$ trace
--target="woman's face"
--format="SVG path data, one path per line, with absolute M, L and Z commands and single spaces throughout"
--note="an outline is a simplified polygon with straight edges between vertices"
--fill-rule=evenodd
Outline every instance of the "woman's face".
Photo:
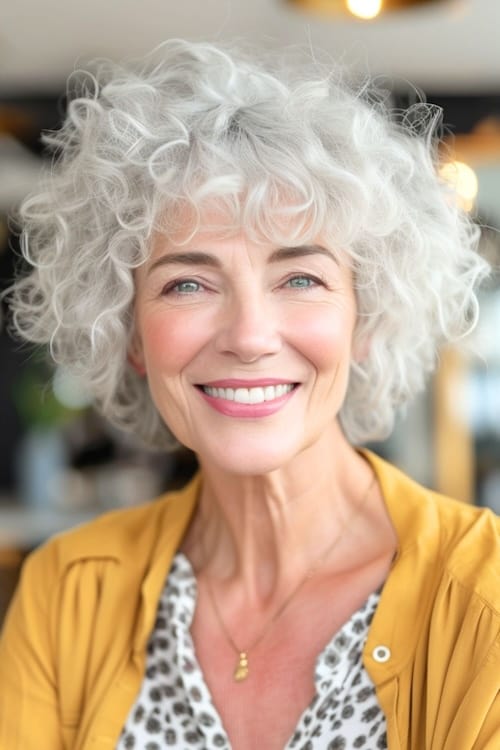
M 137 368 L 145 370 L 153 400 L 168 426 L 180 442 L 194 450 L 203 463 L 209 462 L 236 474 L 261 474 L 283 466 L 315 442 L 336 419 L 346 393 L 357 307 L 349 268 L 323 243 L 295 247 L 255 244 L 242 234 L 220 240 L 211 234 L 198 233 L 187 245 L 172 245 L 163 237 L 156 238 L 150 259 L 136 273 L 136 336 L 129 355 Z

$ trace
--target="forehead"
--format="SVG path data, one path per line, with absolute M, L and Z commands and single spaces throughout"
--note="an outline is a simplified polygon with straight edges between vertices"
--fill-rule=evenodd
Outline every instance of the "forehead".
M 219 199 L 209 198 L 200 208 L 184 204 L 175 208 L 161 217 L 152 236 L 150 256 L 146 262 L 148 267 L 161 256 L 170 255 L 180 256 L 189 251 L 203 252 L 218 257 L 227 256 L 228 249 L 237 253 L 243 251 L 252 262 L 257 256 L 264 260 L 290 260 L 301 257 L 302 266 L 317 263 L 317 258 L 332 256 L 339 267 L 346 269 L 351 279 L 355 273 L 351 255 L 336 243 L 330 233 L 324 230 L 317 232 L 312 218 L 302 219 L 285 214 L 290 207 L 285 201 L 281 218 L 274 216 L 268 227 L 248 221 L 245 225 L 245 216 L 241 205 L 226 204 Z M 196 261 L 188 259 L 188 265 Z
M 297 213 L 293 205 L 285 200 L 274 206 L 252 204 L 248 206 L 246 194 L 231 196 L 226 200 L 210 196 L 199 206 L 190 205 L 187 201 L 167 207 L 165 211 L 159 215 L 152 238 L 152 248 L 159 242 L 171 246 L 181 246 L 191 244 L 194 239 L 212 241 L 244 236 L 250 244 L 266 246 L 288 246 L 313 243 L 320 235 L 329 246 L 334 247 L 334 242 L 327 242 L 325 228 L 317 225 L 312 214 Z

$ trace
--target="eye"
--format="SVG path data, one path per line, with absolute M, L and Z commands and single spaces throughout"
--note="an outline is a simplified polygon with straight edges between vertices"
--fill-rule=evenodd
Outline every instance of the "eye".
M 182 279 L 169 283 L 163 290 L 163 294 L 167 294 L 172 293 L 182 295 L 187 295 L 196 293 L 201 290 L 202 286 L 199 282 L 192 279 Z
M 308 275 L 296 275 L 286 280 L 285 286 L 296 289 L 305 289 L 319 285 L 321 282 L 320 280 Z

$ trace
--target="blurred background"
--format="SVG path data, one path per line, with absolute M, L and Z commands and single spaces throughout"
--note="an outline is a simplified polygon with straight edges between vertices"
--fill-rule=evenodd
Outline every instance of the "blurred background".
M 15 0 L 0 7 L 0 285 L 4 289 L 11 280 L 19 246 L 11 217 L 20 201 L 34 187 L 44 155 L 40 142 L 40 131 L 57 127 L 64 113 L 66 77 L 89 58 L 103 56 L 118 59 L 140 56 L 168 37 L 182 37 L 194 40 L 250 40 L 265 48 L 297 43 L 357 67 L 363 73 L 380 74 L 398 106 L 415 98 L 415 86 L 443 109 L 448 139 L 446 145 L 452 179 L 457 180 L 464 204 L 483 227 L 482 251 L 496 269 L 481 296 L 481 324 L 471 337 L 468 354 L 454 347 L 441 353 L 439 369 L 426 391 L 399 422 L 391 439 L 371 447 L 426 485 L 465 501 L 500 509 L 500 161 L 500 3 L 496 0 L 246 0 L 141 0 L 88 0 L 84 3 L 58 0 Z M 152 455 L 108 426 L 94 413 L 87 397 L 63 370 L 52 371 L 43 353 L 21 347 L 0 331 L 0 623 L 25 554 L 51 535 L 112 508 L 138 503 L 186 480 L 196 467 L 193 457 L 185 452 L 170 456 Z

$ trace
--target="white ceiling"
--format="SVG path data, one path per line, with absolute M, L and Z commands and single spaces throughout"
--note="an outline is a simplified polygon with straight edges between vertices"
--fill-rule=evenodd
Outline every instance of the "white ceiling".
M 286 4 L 284 0 L 79 0 L 4 0 L 0 8 L 0 91 L 16 93 L 60 89 L 67 75 L 81 59 L 101 55 L 120 58 L 140 55 L 167 38 L 174 37 L 209 40 L 243 38 L 263 45 L 308 44 L 370 71 L 408 79 L 429 91 L 486 92 L 500 91 L 500 0 L 443 0 L 435 5 L 395 12 L 373 22 L 364 22 L 346 18 L 329 19 L 304 13 Z

